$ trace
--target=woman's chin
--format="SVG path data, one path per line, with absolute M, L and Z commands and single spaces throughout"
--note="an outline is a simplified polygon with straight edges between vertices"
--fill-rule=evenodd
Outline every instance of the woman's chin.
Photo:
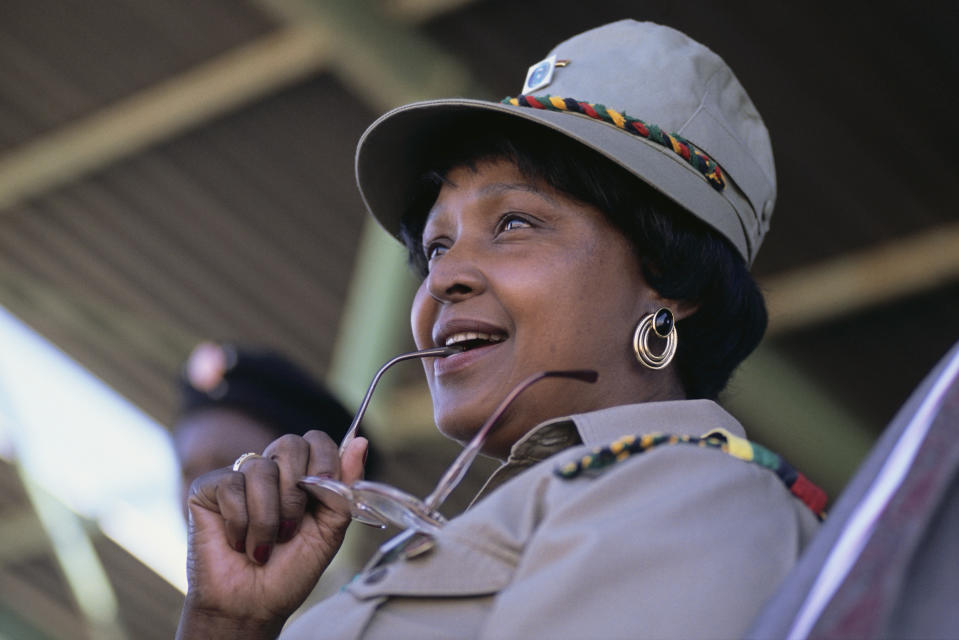
M 442 414 L 436 413 L 436 422 L 438 430 L 446 437 L 456 441 L 465 446 L 470 442 L 481 428 L 487 416 L 469 416 L 462 414 Z M 520 434 L 513 433 L 513 424 L 499 424 L 492 429 L 481 448 L 481 453 L 487 456 L 505 460 L 509 453 L 513 442 Z
M 436 425 L 440 433 L 449 438 L 464 444 L 468 443 L 474 436 L 482 425 L 482 421 L 478 422 L 462 417 L 458 417 L 445 414 L 441 415 L 437 414 L 435 417 Z

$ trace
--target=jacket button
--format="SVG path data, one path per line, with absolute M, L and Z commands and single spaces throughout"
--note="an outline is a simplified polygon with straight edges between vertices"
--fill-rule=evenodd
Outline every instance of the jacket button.
M 388 572 L 388 567 L 378 567 L 369 572 L 365 578 L 364 581 L 365 584 L 375 584 L 383 580 L 386 576 Z

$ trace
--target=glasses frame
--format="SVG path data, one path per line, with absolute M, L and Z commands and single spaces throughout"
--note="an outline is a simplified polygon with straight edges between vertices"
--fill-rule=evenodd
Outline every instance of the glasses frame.
M 349 485 L 329 477 L 307 476 L 300 479 L 299 486 L 328 506 L 350 511 L 353 519 L 368 525 L 383 528 L 390 524 L 403 529 L 434 533 L 448 522 L 438 509 L 461 481 L 479 453 L 488 436 L 512 402 L 531 385 L 545 378 L 566 378 L 592 383 L 599 378 L 594 370 L 539 371 L 526 378 L 508 393 L 443 475 L 430 495 L 421 499 L 390 485 L 373 481 L 359 480 Z M 402 354 L 385 363 L 374 377 L 352 423 L 340 446 L 341 454 L 353 439 L 378 381 L 384 372 L 396 363 L 413 358 L 447 357 L 463 350 L 457 347 L 441 347 Z

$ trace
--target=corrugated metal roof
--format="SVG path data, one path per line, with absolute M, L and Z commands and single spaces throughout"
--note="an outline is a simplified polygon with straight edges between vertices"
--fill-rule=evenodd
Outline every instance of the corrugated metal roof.
M 0 216 L 0 256 L 7 279 L 27 285 L 18 297 L 8 292 L 1 300 L 9 309 L 46 334 L 109 383 L 161 421 L 169 420 L 174 404 L 172 381 L 177 368 L 199 338 L 230 339 L 272 346 L 295 355 L 319 375 L 327 366 L 353 264 L 363 215 L 356 191 L 343 187 L 352 181 L 352 160 L 341 150 L 355 140 L 372 117 L 329 76 L 321 76 L 234 114 L 16 207 Z M 311 113 L 335 117 L 336 127 L 302 126 Z M 60 306 L 55 318 L 39 296 Z
M 131 2 L 124 0 L 104 0 L 93 3 L 43 1 L 35 2 L 5 2 L 0 23 L 0 56 L 4 70 L 0 77 L 0 152 L 24 143 L 41 133 L 74 120 L 265 33 L 276 25 L 250 3 L 210 0 L 186 6 L 175 1 Z

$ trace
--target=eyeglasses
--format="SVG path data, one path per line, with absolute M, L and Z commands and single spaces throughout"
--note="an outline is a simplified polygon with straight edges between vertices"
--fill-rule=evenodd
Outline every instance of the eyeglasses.
M 299 486 L 328 506 L 350 511 L 354 520 L 381 528 L 391 525 L 404 529 L 432 533 L 443 527 L 447 521 L 437 510 L 463 478 L 478 454 L 487 437 L 512 402 L 526 389 L 537 381 L 550 377 L 574 379 L 592 383 L 598 378 L 598 373 L 590 370 L 570 370 L 566 371 L 545 371 L 533 374 L 510 391 L 447 470 L 431 494 L 422 500 L 397 488 L 378 482 L 359 480 L 348 485 L 328 477 L 306 476 L 299 481 Z M 341 455 L 355 437 L 358 426 L 366 410 L 373 392 L 382 374 L 396 363 L 413 358 L 446 357 L 462 351 L 460 347 L 440 347 L 402 354 L 385 363 L 375 375 L 339 449 Z

